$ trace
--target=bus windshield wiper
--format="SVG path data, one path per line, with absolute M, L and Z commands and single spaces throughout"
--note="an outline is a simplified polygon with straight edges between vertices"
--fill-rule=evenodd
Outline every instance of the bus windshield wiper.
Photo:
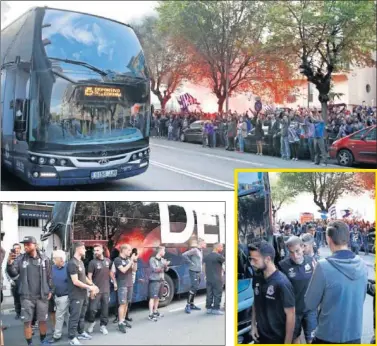
M 50 60 L 59 61 L 72 64 L 86 67 L 91 70 L 94 71 L 103 76 L 107 76 L 109 74 L 104 71 L 90 64 L 85 62 L 67 59 L 63 59 L 59 58 L 49 57 Z

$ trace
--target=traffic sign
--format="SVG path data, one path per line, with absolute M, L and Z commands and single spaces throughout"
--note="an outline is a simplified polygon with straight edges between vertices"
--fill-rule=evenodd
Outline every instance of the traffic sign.
M 260 112 L 262 109 L 262 105 L 261 101 L 257 100 L 259 101 L 256 101 L 254 107 L 256 112 Z

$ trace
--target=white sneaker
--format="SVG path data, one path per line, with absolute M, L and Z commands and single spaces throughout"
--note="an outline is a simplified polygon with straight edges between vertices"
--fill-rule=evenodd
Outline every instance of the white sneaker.
M 68 344 L 73 345 L 82 345 L 79 340 L 75 337 L 74 339 L 70 340 L 70 343 Z
M 89 334 L 93 333 L 94 328 L 96 324 L 96 322 L 92 322 L 94 323 L 90 323 L 88 329 L 88 333 L 91 333 Z
M 82 340 L 91 340 L 92 338 L 93 337 L 84 331 L 82 334 L 78 334 L 77 339 Z
M 105 335 L 109 334 L 108 333 L 108 331 L 106 327 L 107 326 L 100 326 L 100 332 Z

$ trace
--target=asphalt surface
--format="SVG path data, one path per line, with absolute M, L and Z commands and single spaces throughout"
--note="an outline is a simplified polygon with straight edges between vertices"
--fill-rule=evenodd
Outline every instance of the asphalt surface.
M 225 345 L 225 315 L 220 316 L 214 315 L 207 315 L 204 308 L 205 304 L 205 294 L 200 294 L 196 299 L 196 304 L 203 310 L 193 312 L 189 315 L 184 312 L 185 300 L 184 298 L 173 301 L 168 307 L 159 309 L 165 316 L 156 322 L 149 321 L 147 305 L 144 303 L 133 304 L 130 316 L 133 320 L 132 325 L 132 329 L 127 329 L 127 334 L 122 334 L 112 322 L 113 316 L 110 317 L 108 327 L 109 335 L 102 335 L 99 331 L 99 321 L 92 334 L 94 339 L 87 341 L 81 341 L 83 345 Z M 23 327 L 20 321 L 14 320 L 14 313 L 7 315 L 2 315 L 3 324 L 10 326 L 4 333 L 5 345 L 19 346 L 27 344 L 23 336 Z M 53 344 L 59 346 L 68 344 L 67 328 L 64 327 L 63 337 L 59 342 Z M 39 333 L 37 330 L 33 339 L 34 345 L 39 345 Z M 47 336 L 51 337 L 51 325 Z
M 259 156 L 249 153 L 228 152 L 223 148 L 204 148 L 198 144 L 177 142 L 153 137 L 150 142 L 151 152 L 151 162 L 147 172 L 139 176 L 103 184 L 58 188 L 54 187 L 47 190 L 175 190 L 234 190 L 234 170 L 238 168 L 304 168 L 325 167 L 312 165 L 310 161 L 288 161 L 269 156 Z M 1 182 L 1 191 L 15 191 L 38 190 L 38 188 L 29 186 L 13 176 L 3 171 Z M 337 168 L 341 167 L 332 163 L 327 168 Z

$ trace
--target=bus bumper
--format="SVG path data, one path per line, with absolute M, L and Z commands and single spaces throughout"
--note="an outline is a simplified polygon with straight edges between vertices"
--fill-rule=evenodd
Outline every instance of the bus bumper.
M 149 160 L 144 160 L 138 164 L 127 164 L 104 169 L 102 171 L 111 170 L 117 170 L 117 175 L 115 177 L 96 179 L 91 179 L 91 174 L 93 171 L 98 172 L 102 170 L 77 168 L 60 172 L 55 170 L 53 172 L 40 169 L 40 178 L 35 178 L 29 175 L 28 183 L 34 186 L 64 186 L 75 185 L 98 184 L 132 177 L 143 173 L 149 168 Z M 56 173 L 56 177 L 43 177 L 41 173 Z

